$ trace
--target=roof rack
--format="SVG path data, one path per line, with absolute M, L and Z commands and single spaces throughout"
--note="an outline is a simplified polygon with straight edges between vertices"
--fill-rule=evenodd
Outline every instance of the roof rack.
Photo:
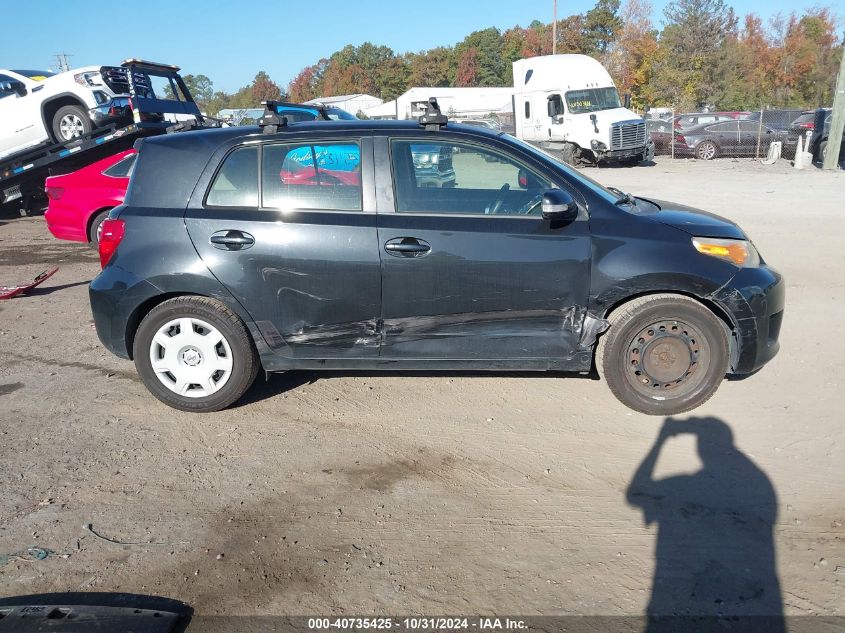
M 436 98 L 431 97 L 425 107 L 425 111 L 418 119 L 419 124 L 429 131 L 436 131 L 447 125 L 448 119 L 446 115 L 442 114 Z
M 277 133 L 280 127 L 286 127 L 288 123 L 287 117 L 279 115 L 276 109 L 280 102 L 273 100 L 261 101 L 261 104 L 265 106 L 265 110 L 262 116 L 258 121 L 259 126 L 264 134 L 273 134 Z

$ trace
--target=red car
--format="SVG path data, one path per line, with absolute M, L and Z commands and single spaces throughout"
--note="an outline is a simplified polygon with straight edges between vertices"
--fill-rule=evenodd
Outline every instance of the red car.
M 45 217 L 49 231 L 58 239 L 85 242 L 97 245 L 101 225 L 110 210 L 123 202 L 136 155 L 135 149 L 129 149 L 65 175 L 52 176 L 46 179 L 45 188 L 49 201 Z

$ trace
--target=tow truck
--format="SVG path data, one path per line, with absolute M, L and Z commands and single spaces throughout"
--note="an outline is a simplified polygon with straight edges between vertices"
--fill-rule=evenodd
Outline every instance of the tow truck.
M 217 122 L 203 116 L 179 73 L 180 67 L 132 58 L 124 61 L 119 68 L 125 69 L 127 90 L 125 95 L 120 95 L 99 106 L 92 112 L 93 118 L 108 121 L 105 125 L 84 136 L 68 141 L 29 149 L 0 160 L 0 206 L 18 201 L 21 215 L 27 215 L 44 197 L 44 182 L 48 176 L 69 173 L 103 158 L 131 147 L 138 138 L 190 129 L 216 126 Z M 156 88 L 162 88 L 163 94 L 156 94 Z

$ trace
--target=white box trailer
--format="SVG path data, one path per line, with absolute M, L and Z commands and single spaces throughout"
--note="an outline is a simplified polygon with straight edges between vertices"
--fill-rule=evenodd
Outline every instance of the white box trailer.
M 513 103 L 516 133 L 518 138 L 552 152 L 570 164 L 606 162 L 636 163 L 653 158 L 653 145 L 650 141 L 645 122 L 641 117 L 622 105 L 616 88 L 610 75 L 600 62 L 586 55 L 564 54 L 521 59 L 513 63 L 514 88 Z

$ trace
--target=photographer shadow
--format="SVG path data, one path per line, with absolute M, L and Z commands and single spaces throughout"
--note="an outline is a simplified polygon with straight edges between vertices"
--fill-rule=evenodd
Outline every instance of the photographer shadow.
M 770 633 L 783 633 L 785 629 L 781 591 L 777 574 L 773 530 L 777 515 L 778 500 L 773 485 L 763 471 L 735 446 L 731 428 L 720 419 L 711 418 L 666 419 L 655 443 L 636 471 L 626 493 L 628 504 L 642 509 L 646 524 L 656 523 L 658 528 L 651 598 L 647 608 L 646 633 L 726 631 L 766 631 Z M 693 474 L 654 479 L 654 469 L 667 438 L 689 433 L 696 437 L 702 469 Z

